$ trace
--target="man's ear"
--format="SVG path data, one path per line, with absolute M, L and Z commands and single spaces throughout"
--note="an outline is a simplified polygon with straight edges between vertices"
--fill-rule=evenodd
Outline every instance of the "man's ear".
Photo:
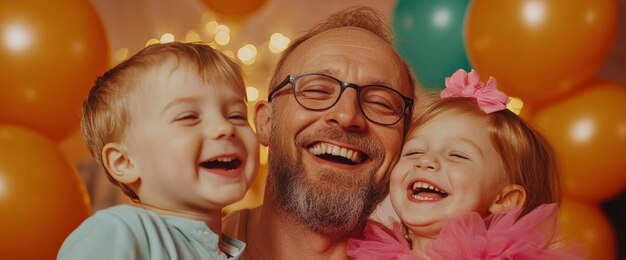
M 255 109 L 255 121 L 256 131 L 259 141 L 262 145 L 267 146 L 269 142 L 269 138 L 271 126 L 271 120 L 272 108 L 270 103 L 266 101 L 261 101 L 256 104 Z
M 121 144 L 115 143 L 107 143 L 102 150 L 102 158 L 104 166 L 114 179 L 121 183 L 130 184 L 138 180 L 139 176 L 130 159 L 126 154 L 124 148 Z
M 526 191 L 521 185 L 513 184 L 505 187 L 497 194 L 496 198 L 488 210 L 492 213 L 500 212 L 504 210 L 511 209 L 517 207 L 522 207 L 526 200 Z

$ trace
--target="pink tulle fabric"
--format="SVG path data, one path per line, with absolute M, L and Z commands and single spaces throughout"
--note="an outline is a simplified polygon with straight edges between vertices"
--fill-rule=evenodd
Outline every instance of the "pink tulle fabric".
M 558 230 L 556 221 L 557 209 L 556 204 L 546 204 L 540 206 L 515 222 L 519 210 L 514 210 L 493 214 L 484 220 L 478 213 L 472 213 L 447 221 L 442 230 L 439 237 L 426 246 L 425 258 L 421 257 L 410 251 L 410 246 L 403 236 L 399 223 L 394 223 L 392 231 L 379 224 L 369 222 L 364 231 L 362 238 L 348 240 L 348 254 L 352 259 L 508 259 L 585 259 L 583 248 L 579 245 L 566 241 L 557 241 Z
M 408 242 L 404 237 L 401 228 L 401 224 L 398 222 L 394 222 L 392 226 L 392 230 L 390 230 L 383 225 L 373 221 L 369 221 L 363 231 L 361 239 L 348 239 L 347 250 L 348 256 L 353 259 L 372 260 L 384 259 L 393 260 L 410 260 L 421 259 L 411 251 L 411 247 Z

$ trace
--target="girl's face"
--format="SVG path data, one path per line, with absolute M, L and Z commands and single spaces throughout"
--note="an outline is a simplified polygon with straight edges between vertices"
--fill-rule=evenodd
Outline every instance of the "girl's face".
M 499 156 L 489 139 L 487 118 L 454 112 L 444 112 L 422 125 L 408 138 L 403 148 L 400 160 L 392 171 L 390 179 L 390 194 L 392 205 L 404 224 L 415 234 L 433 238 L 437 236 L 446 220 L 464 213 L 475 211 L 484 216 L 488 215 L 488 210 L 505 183 L 505 171 Z

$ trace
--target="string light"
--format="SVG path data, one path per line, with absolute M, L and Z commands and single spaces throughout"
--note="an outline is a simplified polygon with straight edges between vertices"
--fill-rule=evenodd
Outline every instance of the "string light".
M 161 36 L 160 41 L 162 43 L 166 43 L 173 42 L 175 39 L 174 35 L 170 33 L 166 33 Z
M 216 21 L 209 21 L 204 27 L 205 32 L 212 38 L 215 35 L 218 24 Z
M 255 58 L 257 54 L 257 50 L 255 46 L 251 44 L 246 44 L 238 50 L 238 52 L 237 56 L 244 64 L 248 64 L 248 65 L 253 63 Z
M 146 43 L 145 46 L 153 45 L 154 44 L 158 44 L 160 41 L 158 39 L 153 38 L 149 39 Z
M 280 33 L 274 33 L 270 36 L 269 45 L 268 43 L 269 50 L 273 53 L 279 53 L 285 50 L 288 46 L 290 42 L 289 38 Z
M 257 100 L 259 96 L 259 92 L 258 91 L 255 87 L 251 86 L 247 86 L 246 89 L 247 98 L 249 102 L 253 102 Z
M 186 33 L 185 40 L 187 42 L 198 42 L 202 41 L 201 37 L 200 36 L 196 31 L 197 30 L 191 29 Z
M 230 34 L 227 32 L 220 31 L 215 33 L 215 42 L 219 45 L 223 45 L 221 46 L 227 45 L 230 41 Z
M 222 25 L 217 25 L 215 28 L 215 42 L 219 45 L 223 45 L 221 46 L 227 45 L 230 41 L 230 29 L 228 26 L 221 24 Z
M 115 60 L 118 62 L 120 62 L 124 60 L 128 57 L 129 51 L 129 49 L 127 48 L 119 48 L 115 53 Z

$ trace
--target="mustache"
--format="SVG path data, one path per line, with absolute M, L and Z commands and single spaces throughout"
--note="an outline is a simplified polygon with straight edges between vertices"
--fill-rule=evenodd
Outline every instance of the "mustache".
M 297 147 L 305 147 L 318 140 L 330 140 L 350 145 L 357 148 L 368 155 L 372 159 L 382 159 L 384 155 L 384 150 L 379 143 L 369 137 L 365 133 L 359 132 L 346 131 L 332 127 L 321 128 L 320 127 L 303 132 L 296 137 L 295 143 Z

